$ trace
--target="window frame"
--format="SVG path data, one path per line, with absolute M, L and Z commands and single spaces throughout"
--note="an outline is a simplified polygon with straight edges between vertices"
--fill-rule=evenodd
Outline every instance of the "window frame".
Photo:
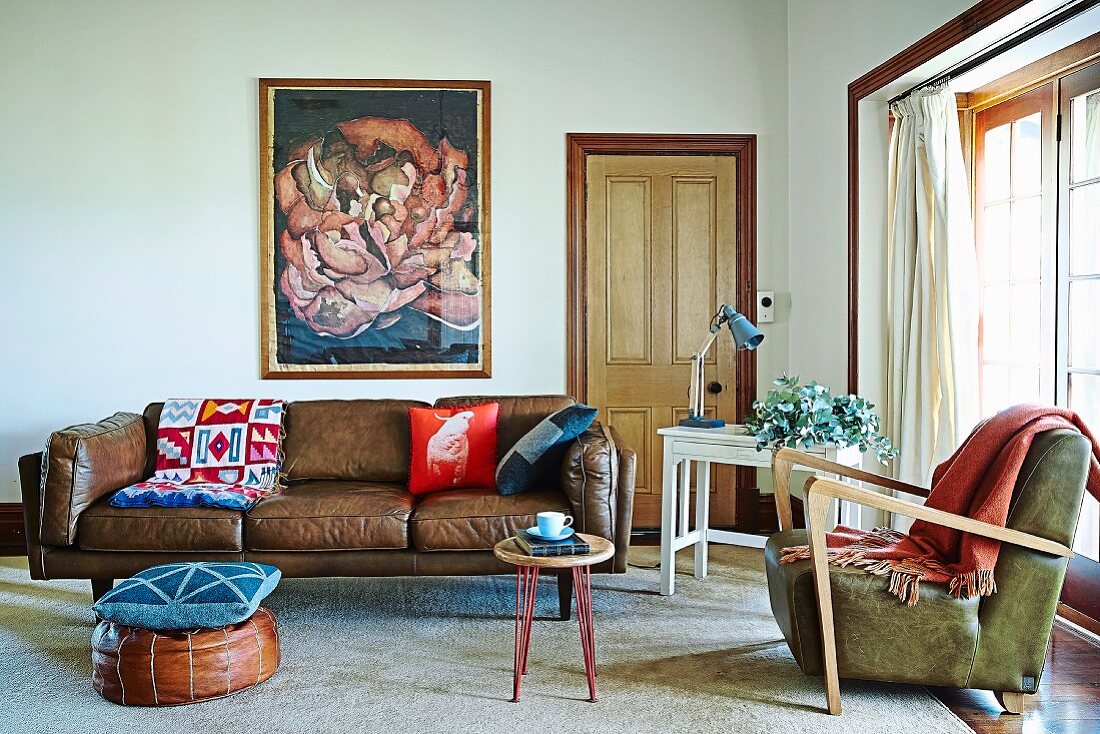
M 1040 393 L 1053 402 L 1057 395 L 1057 355 L 1060 351 L 1058 344 L 1058 296 L 1056 236 L 1057 207 L 1056 184 L 1057 154 L 1055 139 L 1057 84 L 1052 80 L 988 107 L 972 113 L 969 145 L 972 152 L 970 176 L 972 184 L 972 208 L 974 220 L 974 238 L 980 277 L 978 345 L 979 375 L 979 404 L 985 416 L 985 368 L 988 363 L 985 354 L 985 326 L 986 314 L 984 273 L 982 268 L 985 234 L 985 132 L 1041 112 L 1040 136 L 1042 141 L 1041 162 L 1043 180 L 1040 193 L 1041 241 L 1042 262 L 1039 277 L 1041 307 L 1053 314 L 1054 323 L 1048 328 L 1041 324 L 1042 336 L 1041 352 L 1048 357 L 1040 362 Z M 1012 204 L 1017 200 L 1010 187 L 1009 196 L 1002 202 Z M 1000 364 L 1011 370 L 1014 363 L 997 360 L 995 364 Z M 1012 151 L 1010 147 L 1010 175 L 1011 179 Z M 1011 277 L 1005 283 L 1015 284 Z

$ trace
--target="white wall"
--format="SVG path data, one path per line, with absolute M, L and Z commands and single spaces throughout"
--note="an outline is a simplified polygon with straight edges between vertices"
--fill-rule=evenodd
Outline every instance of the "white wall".
M 787 7 L 778 0 L 692 2 L 616 1 L 382 3 L 358 0 L 335 3 L 274 1 L 70 2 L 27 0 L 0 7 L 0 243 L 5 275 L 1 291 L 0 502 L 18 500 L 16 457 L 40 448 L 50 430 L 175 395 L 263 395 L 289 398 L 395 396 L 427 398 L 462 392 L 555 392 L 565 390 L 564 133 L 568 132 L 758 133 L 759 137 L 759 285 L 780 295 L 780 309 L 759 354 L 762 387 L 787 364 L 787 212 Z M 412 381 L 259 381 L 256 78 L 261 77 L 484 78 L 492 81 L 493 377 L 488 380 Z M 838 261 L 816 257 L 829 280 L 841 283 L 843 135 L 820 136 L 797 119 L 800 159 L 792 192 L 812 217 L 837 206 L 824 237 L 791 218 L 803 251 L 825 240 Z M 843 23 L 820 23 L 807 8 L 794 22 L 799 103 L 823 64 L 832 81 L 811 103 L 842 123 L 841 87 L 854 75 L 809 31 L 841 32 Z M 828 166 L 829 194 L 820 205 L 800 179 L 812 175 L 812 159 Z M 878 44 L 850 64 L 854 72 L 880 60 L 883 38 L 867 35 Z M 831 334 L 814 336 L 813 343 L 843 345 L 840 320 Z M 803 259 L 795 272 L 804 291 L 816 266 Z M 824 310 L 843 316 L 839 299 Z M 852 50 L 848 38 L 835 47 Z
M 974 0 L 790 0 L 788 4 L 788 35 L 790 168 L 789 217 L 791 311 L 790 316 L 790 366 L 793 373 L 828 384 L 838 391 L 847 391 L 847 85 L 966 9 Z M 861 327 L 868 327 L 861 335 L 861 391 L 881 405 L 881 360 L 881 325 L 872 316 L 885 307 L 885 291 L 881 282 L 885 266 L 880 252 L 861 252 Z M 871 235 L 860 242 L 866 248 L 883 245 Z M 884 130 L 877 130 L 879 141 L 886 143 Z

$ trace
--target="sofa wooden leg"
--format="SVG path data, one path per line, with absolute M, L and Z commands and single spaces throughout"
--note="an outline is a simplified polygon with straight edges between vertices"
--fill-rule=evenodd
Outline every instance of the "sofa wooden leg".
M 91 579 L 92 593 L 92 597 L 93 603 L 97 602 L 104 595 L 113 588 L 114 579 Z
M 560 619 L 563 621 L 569 621 L 571 617 L 573 589 L 572 573 L 559 573 L 556 580 L 559 599 L 559 605 Z
M 1001 705 L 1008 713 L 1015 714 L 1022 714 L 1024 709 L 1025 694 L 1018 692 L 994 692 L 995 697 Z

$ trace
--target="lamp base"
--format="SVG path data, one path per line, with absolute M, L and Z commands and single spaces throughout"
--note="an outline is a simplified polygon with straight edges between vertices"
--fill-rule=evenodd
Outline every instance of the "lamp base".
M 683 427 L 702 428 L 720 428 L 725 426 L 726 422 L 721 419 L 689 418 L 679 420 L 678 425 Z

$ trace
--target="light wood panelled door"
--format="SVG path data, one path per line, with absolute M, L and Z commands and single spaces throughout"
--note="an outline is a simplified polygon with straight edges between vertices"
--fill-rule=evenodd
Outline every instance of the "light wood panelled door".
M 736 304 L 736 160 L 731 156 L 655 156 L 589 155 L 586 185 L 587 379 L 589 403 L 600 408 L 599 419 L 615 426 L 638 455 L 638 463 L 633 526 L 639 529 L 660 527 L 661 455 L 655 431 L 686 416 L 692 354 L 706 337 L 709 321 L 722 303 Z M 707 392 L 707 414 L 735 423 L 734 348 L 729 336 L 718 339 L 707 360 L 705 385 L 720 392 Z M 733 472 L 724 467 L 712 477 L 712 516 L 714 524 L 733 524 Z

